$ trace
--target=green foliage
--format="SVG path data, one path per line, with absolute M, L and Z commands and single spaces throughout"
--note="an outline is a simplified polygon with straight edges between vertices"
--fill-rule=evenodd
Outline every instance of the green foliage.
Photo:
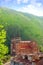
M 6 42 L 10 49 L 11 38 L 14 37 L 20 36 L 22 39 L 23 40 L 33 40 L 37 42 L 38 44 L 43 46 L 43 17 L 39 17 L 31 15 L 32 14 L 23 13 L 12 10 L 8 9 L 0 8 L 0 24 L 4 25 L 5 30 L 6 28 L 7 37 L 6 35 L 7 39 L 7 42 Z M 5 36 L 4 34 L 3 38 Z M 5 42 L 5 39 L 4 40 Z
M 6 31 L 4 29 L 3 25 L 0 25 L 0 65 L 2 64 L 2 59 L 4 58 L 5 54 L 9 53 L 8 52 L 8 48 L 5 44 L 6 38 Z
M 10 55 L 6 55 L 3 59 L 3 63 L 5 63 L 9 61 L 11 57 Z
M 4 27 L 0 27 L 1 31 L 0 29 L 0 43 L 4 43 L 6 40 L 6 31 L 2 28 Z
M 43 45 L 38 46 L 40 47 L 40 51 L 43 52 Z
M 4 55 L 8 53 L 8 49 L 6 45 L 5 47 L 5 45 L 0 43 L 0 58 L 2 59 Z
M 0 65 L 3 65 L 2 61 L 0 59 Z

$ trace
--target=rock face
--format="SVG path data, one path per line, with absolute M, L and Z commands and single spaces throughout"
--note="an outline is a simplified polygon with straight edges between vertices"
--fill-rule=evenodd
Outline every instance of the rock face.
M 12 62 L 13 60 L 12 65 L 43 65 L 43 59 L 39 59 L 42 58 L 43 58 L 43 53 L 38 53 L 40 52 L 38 46 L 36 42 L 32 41 L 23 41 L 19 38 L 20 39 L 16 38 L 18 39 L 12 39 L 11 42 L 11 53 L 13 57 Z M 14 55 L 16 56 L 13 56 Z
M 24 55 L 23 54 L 25 55 L 34 53 L 38 53 L 39 51 L 37 43 L 33 41 L 22 41 L 19 39 L 12 39 L 11 48 L 11 54 L 15 54 L 13 53 L 18 54 Z
M 39 65 L 43 65 L 43 59 L 42 59 L 36 64 Z

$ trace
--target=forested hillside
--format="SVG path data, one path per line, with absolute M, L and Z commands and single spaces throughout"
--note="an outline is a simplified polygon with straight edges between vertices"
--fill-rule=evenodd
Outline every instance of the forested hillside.
M 0 8 L 0 25 L 3 25 L 5 30 L 6 30 L 6 44 L 9 48 L 11 42 L 10 42 L 12 37 L 16 37 L 20 36 L 22 40 L 32 40 L 36 41 L 41 48 L 42 50 L 43 48 L 42 49 L 43 41 L 43 17 L 39 17 L 26 13 L 24 13 L 16 11 L 10 9 L 4 8 Z

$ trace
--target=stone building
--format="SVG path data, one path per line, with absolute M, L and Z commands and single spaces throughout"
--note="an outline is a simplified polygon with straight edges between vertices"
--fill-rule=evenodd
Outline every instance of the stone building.
M 35 53 L 38 53 L 39 51 L 37 43 L 33 41 L 22 41 L 21 38 L 15 38 L 17 39 L 12 39 L 11 42 L 11 54 L 14 55 L 16 54 L 27 55 Z
M 37 43 L 34 41 L 22 41 L 20 37 L 15 39 L 14 37 L 11 41 L 11 54 L 13 57 L 12 61 L 14 62 L 10 65 L 41 65 L 42 62 L 42 65 L 43 65 L 43 60 L 39 59 L 42 58 L 43 58 L 43 53 L 40 53 Z M 41 60 L 41 61 L 40 62 L 40 60 Z

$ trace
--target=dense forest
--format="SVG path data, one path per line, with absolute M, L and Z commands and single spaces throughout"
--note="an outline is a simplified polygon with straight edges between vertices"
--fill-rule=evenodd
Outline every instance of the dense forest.
M 20 37 L 21 37 L 22 40 L 32 40 L 36 41 L 39 46 L 41 52 L 42 50 L 43 52 L 43 17 L 38 17 L 27 13 L 23 13 L 21 12 L 15 11 L 11 9 L 4 8 L 0 8 L 0 65 L 1 65 L 3 61 L 2 60 L 4 57 L 10 54 L 10 48 L 11 38 Z

